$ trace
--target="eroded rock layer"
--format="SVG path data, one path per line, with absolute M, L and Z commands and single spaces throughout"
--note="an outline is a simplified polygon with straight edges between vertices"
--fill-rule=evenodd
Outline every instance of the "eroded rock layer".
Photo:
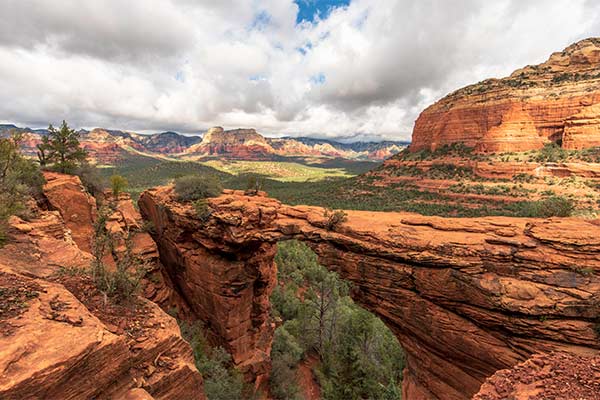
M 483 384 L 478 394 L 474 396 L 474 400 L 494 400 L 517 399 L 540 400 L 568 400 L 597 399 L 600 395 L 600 357 L 596 355 L 588 357 L 569 353 L 553 353 L 549 354 L 536 354 L 526 361 L 517 365 L 511 369 L 498 371 Z
M 380 317 L 395 333 L 407 353 L 407 368 L 403 385 L 405 399 L 467 399 L 475 394 L 485 379 L 501 369 L 508 368 L 528 358 L 532 353 L 563 350 L 575 353 L 597 353 L 600 347 L 595 325 L 600 315 L 600 226 L 588 221 L 573 219 L 534 220 L 505 218 L 449 219 L 408 214 L 348 211 L 348 221 L 334 231 L 327 230 L 323 209 L 315 207 L 287 206 L 273 199 L 228 191 L 223 196 L 209 200 L 212 213 L 206 221 L 198 218 L 192 206 L 175 202 L 172 188 L 156 188 L 143 193 L 139 203 L 143 216 L 152 221 L 162 260 L 175 284 L 200 318 L 210 327 L 221 344 L 231 351 L 235 362 L 254 372 L 268 371 L 268 355 L 273 327 L 270 323 L 268 297 L 273 287 L 276 271 L 273 258 L 277 241 L 294 238 L 307 242 L 319 256 L 320 262 L 354 284 L 353 296 L 357 302 Z
M 545 63 L 519 69 L 506 78 L 486 80 L 455 91 L 424 110 L 416 121 L 410 148 L 414 151 L 425 149 L 434 150 L 442 145 L 462 142 L 480 152 L 500 152 L 525 151 L 542 148 L 544 144 L 552 141 L 560 143 L 567 149 L 579 149 L 600 145 L 600 38 L 591 38 L 575 43 L 561 52 L 553 53 Z
M 172 285 L 164 279 L 156 245 L 150 236 L 140 229 L 141 219 L 128 196 L 122 195 L 117 199 L 107 197 L 114 207 L 106 227 L 115 235 L 122 237 L 127 233 L 131 233 L 133 255 L 141 259 L 144 276 L 141 282 L 142 294 L 148 299 L 133 297 L 124 304 L 117 304 L 100 292 L 87 272 L 94 256 L 84 249 L 90 249 L 93 229 L 92 224 L 98 211 L 95 202 L 85 191 L 76 177 L 46 173 L 47 183 L 44 188 L 45 202 L 54 210 L 46 210 L 31 203 L 27 221 L 15 216 L 10 218 L 7 231 L 8 241 L 0 250 L 0 399 L 204 399 L 202 378 L 195 366 L 192 349 L 182 337 L 177 322 L 156 304 L 167 309 L 175 305 L 185 314 L 185 305 L 172 289 Z M 114 256 L 117 260 L 124 249 L 117 245 Z

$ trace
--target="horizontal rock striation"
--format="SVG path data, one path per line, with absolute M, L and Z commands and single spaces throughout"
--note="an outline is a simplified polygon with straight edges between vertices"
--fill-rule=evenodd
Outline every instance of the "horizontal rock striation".
M 276 268 L 273 260 L 276 250 L 272 244 L 255 241 L 251 243 L 241 242 L 236 250 L 227 247 L 229 243 L 202 237 L 201 224 L 192 208 L 171 201 L 167 207 L 145 193 L 139 200 L 140 210 L 145 219 L 151 221 L 155 228 L 153 234 L 159 248 L 160 258 L 165 270 L 177 291 L 190 307 L 195 317 L 203 321 L 211 335 L 210 340 L 214 343 L 224 346 L 231 355 L 234 363 L 245 375 L 247 379 L 255 382 L 257 388 L 263 385 L 270 373 L 270 349 L 275 326 L 269 318 L 270 305 L 269 298 L 276 282 Z
M 567 149 L 579 149 L 600 145 L 600 39 L 592 38 L 580 41 L 559 52 L 552 54 L 546 62 L 517 70 L 508 77 L 500 79 L 488 79 L 455 91 L 424 110 L 416 121 L 410 148 L 414 151 L 426 149 L 434 150 L 446 144 L 461 142 L 480 152 L 498 152 L 527 151 L 541 148 L 545 143 L 557 142 Z
M 419 216 L 414 214 L 348 211 L 348 221 L 333 231 L 327 230 L 323 209 L 317 207 L 287 206 L 273 199 L 228 191 L 222 196 L 209 200 L 212 215 L 204 221 L 198 218 L 192 206 L 175 202 L 172 188 L 156 188 L 142 193 L 139 204 L 143 216 L 153 222 L 162 262 L 182 295 L 223 345 L 232 352 L 234 361 L 251 372 L 268 373 L 268 355 L 273 327 L 269 320 L 269 295 L 273 287 L 276 271 L 273 261 L 277 240 L 298 239 L 308 243 L 318 255 L 321 263 L 353 283 L 353 297 L 360 304 L 377 315 L 392 329 L 407 353 L 407 368 L 403 385 L 404 399 L 467 399 L 474 395 L 484 381 L 498 370 L 511 367 L 535 353 L 562 350 L 574 353 L 597 353 L 600 349 L 599 335 L 595 329 L 600 313 L 600 226 L 592 222 L 578 219 L 527 220 L 510 218 L 452 219 Z
M 8 223 L 8 241 L 0 250 L 0 399 L 127 399 L 204 399 L 202 378 L 195 366 L 192 349 L 182 337 L 176 321 L 162 310 L 177 306 L 186 317 L 186 306 L 163 274 L 156 245 L 150 236 L 141 230 L 141 218 L 127 194 L 116 199 L 107 193 L 106 198 L 114 206 L 106 227 L 115 235 L 122 238 L 128 231 L 132 233 L 132 253 L 143 261 L 144 276 L 140 284 L 144 298 L 134 298 L 126 305 L 116 305 L 97 289 L 90 277 L 84 272 L 92 263 L 92 255 L 81 247 L 89 249 L 97 211 L 95 202 L 84 190 L 77 177 L 48 173 L 44 191 L 45 203 L 55 210 L 43 210 L 32 204 L 27 221 L 13 216 Z M 112 257 L 119 257 L 123 250 L 119 244 Z
M 24 282 L 37 285 L 40 291 L 29 291 L 27 308 L 21 316 L 0 321 L 0 328 L 9 327 L 9 331 L 0 329 L 0 399 L 75 399 L 90 398 L 105 399 L 124 398 L 132 388 L 143 388 L 150 398 L 159 399 L 188 398 L 203 399 L 202 379 L 195 367 L 191 347 L 181 338 L 176 321 L 148 300 L 143 303 L 143 315 L 136 327 L 136 335 L 127 334 L 102 321 L 60 284 L 4 272 L 7 266 L 0 264 L 0 281 L 4 290 L 8 290 L 6 283 L 12 280 L 22 286 Z

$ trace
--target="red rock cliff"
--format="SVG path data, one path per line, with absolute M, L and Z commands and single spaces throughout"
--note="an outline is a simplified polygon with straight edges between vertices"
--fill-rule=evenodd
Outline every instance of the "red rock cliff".
M 172 188 L 156 188 L 141 194 L 140 203 L 141 213 L 154 223 L 161 258 L 173 280 L 198 316 L 208 324 L 221 344 L 231 351 L 236 363 L 255 373 L 267 373 L 272 326 L 269 322 L 269 297 L 276 273 L 273 257 L 277 241 L 294 238 L 307 242 L 319 256 L 321 263 L 355 284 L 353 296 L 357 302 L 380 317 L 392 329 L 407 353 L 407 368 L 403 385 L 405 399 L 467 399 L 476 393 L 483 382 L 498 370 L 511 367 L 537 352 L 564 350 L 575 353 L 597 353 L 600 347 L 595 325 L 600 315 L 600 227 L 592 222 L 576 219 L 531 220 L 509 218 L 449 219 L 402 213 L 348 212 L 348 221 L 336 231 L 326 231 L 322 208 L 300 206 L 292 207 L 262 196 L 249 197 L 232 191 L 209 201 L 213 213 L 206 222 L 199 221 L 191 205 L 176 203 Z
M 90 266 L 92 256 L 89 251 L 96 209 L 94 200 L 85 193 L 77 177 L 46 173 L 48 181 L 43 190 L 51 210 L 39 209 L 32 204 L 28 221 L 11 216 L 8 232 L 9 240 L 0 250 L 0 399 L 7 399 L 154 399 L 204 399 L 202 378 L 195 366 L 192 350 L 181 336 L 177 322 L 158 307 L 157 303 L 166 308 L 176 305 L 186 308 L 169 282 L 164 280 L 156 246 L 148 234 L 139 230 L 141 218 L 128 197 L 123 195 L 114 202 L 114 212 L 107 225 L 114 234 L 124 230 L 133 231 L 133 253 L 144 260 L 145 274 L 142 284 L 142 291 L 146 298 L 133 298 L 128 305 L 112 304 L 96 287 L 90 277 L 81 272 Z
M 425 149 L 433 150 L 445 144 L 462 142 L 480 152 L 526 151 L 540 148 L 550 141 L 561 142 L 564 148 L 577 149 L 600 145 L 600 38 L 591 38 L 575 43 L 561 52 L 554 53 L 545 63 L 523 68 L 502 79 L 491 79 L 457 90 L 424 110 L 416 121 L 410 148 L 414 151 Z

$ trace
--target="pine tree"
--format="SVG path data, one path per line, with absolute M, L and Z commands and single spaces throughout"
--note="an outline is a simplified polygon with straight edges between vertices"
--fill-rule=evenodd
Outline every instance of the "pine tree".
M 48 129 L 49 133 L 48 138 L 44 140 L 38 147 L 38 156 L 40 164 L 44 165 L 48 163 L 52 163 L 55 169 L 63 173 L 72 173 L 78 165 L 86 159 L 86 152 L 81 146 L 79 140 L 80 134 L 69 127 L 64 119 L 59 130 L 50 125 Z

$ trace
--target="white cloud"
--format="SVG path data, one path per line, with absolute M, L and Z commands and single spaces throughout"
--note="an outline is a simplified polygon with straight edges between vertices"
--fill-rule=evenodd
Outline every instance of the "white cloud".
M 72 125 L 84 127 L 102 126 L 135 130 L 155 130 L 170 129 L 191 132 L 217 124 L 229 127 L 254 126 L 264 133 L 364 139 L 408 139 L 417 114 L 435 99 L 463 85 L 489 77 L 507 75 L 515 68 L 545 60 L 550 54 L 581 38 L 600 35 L 600 4 L 591 0 L 501 0 L 496 2 L 427 0 L 353 0 L 350 5 L 333 11 L 326 19 L 295 25 L 298 6 L 290 0 L 247 1 L 171 0 L 52 0 L 6 0 L 0 3 L 0 60 L 0 120 L 36 126 L 67 119 Z

